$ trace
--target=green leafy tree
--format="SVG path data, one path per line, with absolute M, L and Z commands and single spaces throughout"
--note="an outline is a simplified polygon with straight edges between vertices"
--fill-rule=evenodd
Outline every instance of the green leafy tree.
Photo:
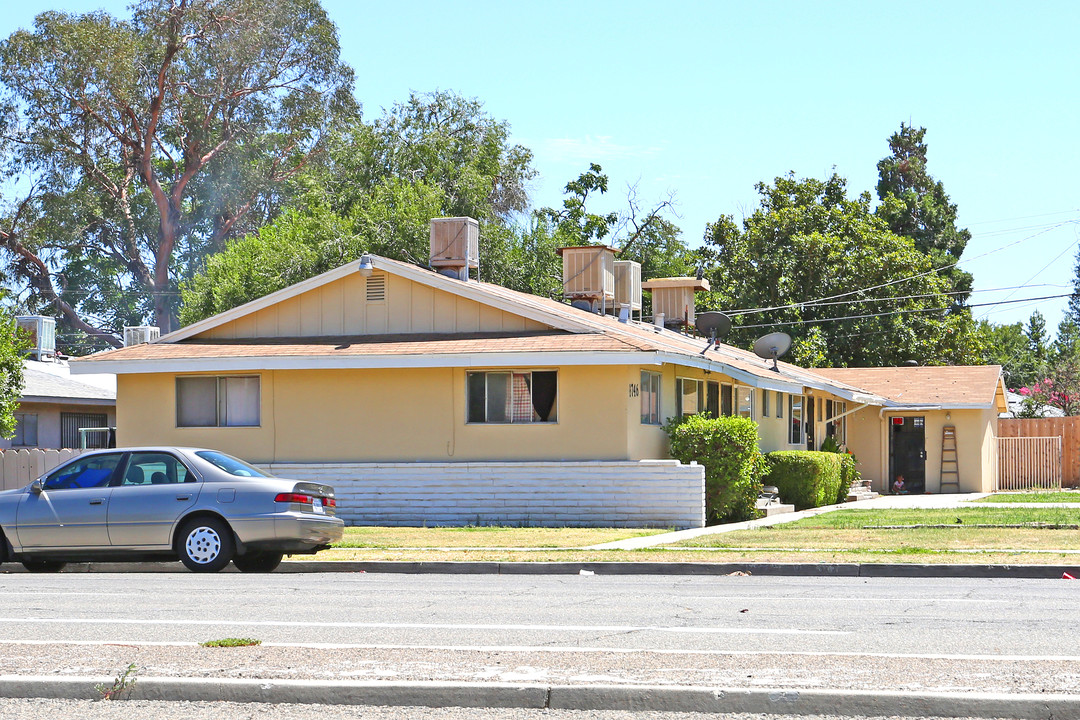
M 893 366 L 912 359 L 925 364 L 968 364 L 981 358 L 980 340 L 969 312 L 951 301 L 946 293 L 950 284 L 935 272 L 929 256 L 917 250 L 910 239 L 893 233 L 883 219 L 871 212 L 868 192 L 852 199 L 847 196 L 845 180 L 834 174 L 825 180 L 798 179 L 792 174 L 776 178 L 772 185 L 757 184 L 761 204 L 739 227 L 730 216 L 723 216 L 707 227 L 703 253 L 714 261 L 710 274 L 714 290 L 707 299 L 713 307 L 732 313 L 735 327 L 727 342 L 748 347 L 758 335 L 780 330 L 792 335 L 799 358 L 809 363 L 842 366 Z
M 23 369 L 23 358 L 30 345 L 29 341 L 18 328 L 14 316 L 6 311 L 0 311 L 0 437 L 7 439 L 14 437 L 16 426 L 15 413 L 19 406 L 24 384 Z
M 320 148 L 326 129 L 358 111 L 351 93 L 353 71 L 340 62 L 336 29 L 316 0 L 137 0 L 127 21 L 99 12 L 77 15 L 49 11 L 38 16 L 32 31 L 19 30 L 0 44 L 0 168 L 6 177 L 30 176 L 35 180 L 23 196 L 9 198 L 0 223 L 0 242 L 8 253 L 7 273 L 29 289 L 28 306 L 59 313 L 67 327 L 118 345 L 114 332 L 124 323 L 147 316 L 164 331 L 174 328 L 178 282 L 196 261 L 231 238 L 261 225 L 275 213 L 285 181 L 297 174 Z
M 1033 384 L 1044 376 L 1045 364 L 1038 361 L 1032 351 L 1029 338 L 1025 331 L 1025 323 L 999 324 L 990 323 L 985 321 L 980 321 L 977 332 L 983 339 L 984 356 L 982 362 L 1001 365 L 1007 387 L 1012 390 Z
M 936 268 L 944 268 L 941 272 L 949 281 L 954 299 L 965 302 L 971 290 L 972 275 L 955 267 L 971 237 L 969 230 L 957 228 L 957 206 L 952 203 L 941 182 L 934 179 L 927 170 L 927 146 L 924 140 L 926 129 L 901 124 L 900 130 L 889 138 L 890 155 L 878 162 L 879 181 L 877 185 L 877 196 L 881 202 L 876 212 L 895 234 L 910 238 L 918 250 L 928 255 Z

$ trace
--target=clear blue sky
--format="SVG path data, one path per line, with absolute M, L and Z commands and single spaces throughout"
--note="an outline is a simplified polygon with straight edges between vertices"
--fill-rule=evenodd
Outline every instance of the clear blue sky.
M 370 118 L 414 91 L 449 89 L 482 100 L 490 114 L 511 123 L 514 140 L 533 149 L 539 175 L 532 190 L 535 205 L 558 205 L 564 183 L 598 161 L 610 178 L 608 209 L 622 208 L 627 185 L 637 183 L 643 202 L 676 193 L 684 238 L 697 245 L 707 222 L 729 213 L 739 220 L 756 206 L 755 184 L 792 170 L 801 176 L 825 177 L 835 166 L 853 194 L 875 188 L 876 162 L 888 153 L 887 138 L 904 122 L 927 128 L 930 170 L 959 206 L 960 222 L 974 233 L 961 265 L 975 276 L 975 304 L 1069 293 L 1080 227 L 1076 173 L 1080 163 L 1080 104 L 1078 100 L 1080 3 L 928 2 L 651 2 L 594 0 L 526 2 L 399 0 L 393 3 L 322 0 L 340 32 L 344 59 L 357 70 L 356 94 Z M 126 17 L 125 3 L 109 0 L 26 0 L 8 5 L 0 18 L 0 37 L 32 24 L 33 15 L 48 8 L 80 13 L 98 7 Z M 1025 320 L 1038 307 L 1053 330 L 1061 317 L 1064 299 L 974 309 L 996 323 Z

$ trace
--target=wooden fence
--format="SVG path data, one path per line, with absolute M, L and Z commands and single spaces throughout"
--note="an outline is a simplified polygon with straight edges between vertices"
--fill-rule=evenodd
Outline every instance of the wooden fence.
M 1051 437 L 1023 437 L 997 438 L 997 473 L 995 490 L 1000 491 L 1037 489 L 1060 490 L 1062 486 L 1062 438 L 1058 436 Z
M 1021 438 L 1054 437 L 1061 438 L 1061 486 L 1066 487 L 1080 487 L 1080 417 L 1065 417 L 1023 419 L 1017 418 L 999 419 L 997 434 L 998 438 Z M 999 476 L 1001 465 L 1001 459 L 999 453 Z M 1033 456 L 1032 461 L 1038 461 Z
M 6 490 L 22 487 L 63 462 L 82 453 L 80 449 L 35 449 L 4 450 L 0 452 L 0 489 Z

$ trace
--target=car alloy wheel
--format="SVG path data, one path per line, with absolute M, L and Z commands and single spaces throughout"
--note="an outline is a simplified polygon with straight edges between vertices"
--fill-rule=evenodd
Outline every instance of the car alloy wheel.
M 199 518 L 186 523 L 179 536 L 179 553 L 181 561 L 191 570 L 199 572 L 215 572 L 224 568 L 232 559 L 235 549 L 231 530 L 226 523 L 216 518 Z

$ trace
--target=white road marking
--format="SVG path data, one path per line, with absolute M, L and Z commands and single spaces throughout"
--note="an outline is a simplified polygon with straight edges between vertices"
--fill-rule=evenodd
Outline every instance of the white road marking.
M 964 598 L 937 598 L 915 597 L 897 598 L 862 596 L 856 597 L 818 596 L 755 596 L 751 595 L 729 596 L 705 596 L 687 595 L 680 598 L 685 599 L 739 601 L 743 602 L 766 601 L 774 602 L 783 601 L 801 602 L 816 601 L 832 602 L 913 603 L 921 605 L 932 603 L 969 603 L 982 605 L 992 603 L 1007 604 L 1015 604 L 1016 600 L 1000 599 Z
M 632 625 L 620 626 L 588 625 L 515 625 L 404 623 L 285 621 L 223 620 L 102 618 L 0 618 L 0 624 L 68 624 L 210 626 L 232 625 L 258 627 L 339 628 L 374 629 L 472 630 L 574 632 L 609 632 L 614 633 L 651 632 L 702 634 L 829 635 L 851 635 L 853 631 L 810 630 L 770 628 L 680 627 Z
M 888 653 L 860 652 L 742 650 L 707 650 L 648 649 L 617 647 L 571 647 L 494 645 L 426 645 L 288 642 L 263 642 L 259 647 L 328 650 L 424 650 L 474 652 L 512 652 L 557 654 L 580 653 L 607 653 L 630 654 L 729 656 L 737 657 L 752 656 L 794 656 L 827 658 L 831 657 L 899 659 L 995 661 L 1038 661 L 1080 663 L 1080 656 L 1031 655 L 1011 655 Z M 109 646 L 136 647 L 198 647 L 201 643 L 178 641 L 107 640 L 0 640 L 0 648 L 6 645 L 57 646 L 61 645 L 102 647 Z

